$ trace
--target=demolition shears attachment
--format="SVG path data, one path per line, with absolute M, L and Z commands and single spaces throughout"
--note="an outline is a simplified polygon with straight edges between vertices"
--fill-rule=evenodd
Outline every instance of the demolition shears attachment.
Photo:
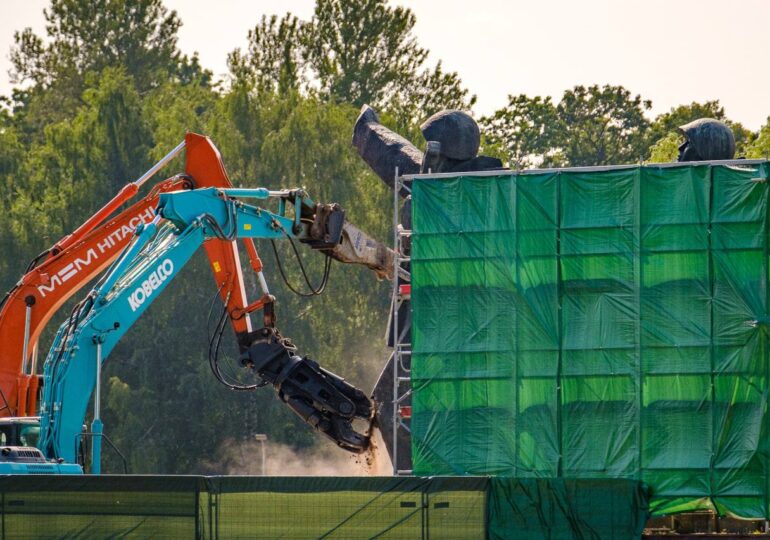
M 372 403 L 366 395 L 337 375 L 320 367 L 318 363 L 307 357 L 299 357 L 291 340 L 282 337 L 275 328 L 266 327 L 250 334 L 254 339 L 249 347 L 239 356 L 240 363 L 256 372 L 262 380 L 262 384 L 272 384 L 281 399 L 291 407 L 293 411 L 307 423 L 334 441 L 339 447 L 354 453 L 364 452 L 369 448 L 370 435 L 356 432 L 353 427 L 353 420 L 361 419 L 371 422 L 373 411 Z

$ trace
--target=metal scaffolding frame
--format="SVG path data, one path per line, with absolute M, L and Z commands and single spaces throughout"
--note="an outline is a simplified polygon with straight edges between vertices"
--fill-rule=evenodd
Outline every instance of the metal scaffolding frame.
M 411 340 L 411 317 L 403 329 L 400 325 L 404 323 L 399 320 L 399 308 L 410 299 L 410 286 L 401 283 L 408 280 L 409 273 L 404 266 L 408 264 L 411 259 L 404 248 L 405 240 L 410 237 L 412 231 L 403 229 L 400 223 L 399 208 L 400 204 L 399 195 L 401 188 L 411 191 L 399 174 L 397 167 L 394 176 L 393 218 L 394 246 L 395 251 L 391 308 L 390 334 L 387 338 L 389 344 L 391 335 L 393 352 L 390 357 L 393 371 L 392 420 L 392 448 L 391 454 L 394 476 L 412 475 L 412 470 L 399 470 L 398 465 L 398 435 L 401 429 L 411 434 L 408 422 L 412 412 L 410 406 L 408 417 L 402 405 L 411 395 L 411 357 L 412 353 Z

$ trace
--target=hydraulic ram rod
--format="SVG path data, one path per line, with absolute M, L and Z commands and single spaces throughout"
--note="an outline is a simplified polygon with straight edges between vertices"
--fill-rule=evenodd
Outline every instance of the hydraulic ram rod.
M 185 147 L 185 142 L 184 140 L 180 143 L 158 162 L 154 165 L 137 180 L 133 183 L 138 187 L 141 187 L 144 183 L 152 177 L 162 168 L 182 151 Z
M 143 184 L 152 177 L 169 162 L 179 154 L 185 147 L 185 141 L 182 141 L 171 151 L 134 182 L 127 184 L 103 207 L 71 234 L 61 240 L 54 248 L 58 251 L 62 251 L 83 237 L 90 232 L 99 224 L 116 210 L 126 201 L 136 195 Z

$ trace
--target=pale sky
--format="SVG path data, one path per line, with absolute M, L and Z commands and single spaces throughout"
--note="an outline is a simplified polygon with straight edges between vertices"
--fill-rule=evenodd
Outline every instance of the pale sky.
M 391 0 L 391 4 L 409 6 L 417 16 L 416 32 L 420 45 L 431 50 L 431 62 L 441 59 L 446 69 L 457 71 L 466 87 L 478 96 L 476 115 L 487 114 L 506 104 L 508 94 L 551 95 L 557 102 L 564 90 L 578 84 L 620 84 L 654 102 L 651 116 L 683 103 L 719 99 L 729 117 L 756 131 L 770 115 L 770 30 L 770 0 L 462 0 Z M 226 54 L 237 47 L 245 48 L 247 32 L 265 14 L 292 12 L 302 19 L 310 19 L 315 0 L 163 0 L 166 6 L 177 11 L 184 24 L 180 32 L 179 46 L 187 54 L 198 51 L 203 65 L 218 74 L 226 73 Z M 43 33 L 42 9 L 49 4 L 47 0 L 0 0 L 0 94 L 10 93 L 8 52 L 13 42 L 13 31 L 28 26 Z

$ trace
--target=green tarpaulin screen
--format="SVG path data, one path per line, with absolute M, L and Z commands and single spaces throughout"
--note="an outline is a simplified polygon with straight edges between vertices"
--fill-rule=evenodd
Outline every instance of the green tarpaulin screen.
M 575 480 L 491 477 L 490 482 L 490 493 L 488 499 L 488 538 L 499 540 L 519 539 L 536 540 L 625 540 L 641 537 L 648 515 L 648 491 L 638 482 L 614 479 L 606 480 Z
M 315 477 L 47 476 L 0 476 L 0 539 L 97 538 L 145 538 L 216 539 L 220 538 L 303 539 L 319 538 L 446 539 L 506 538 L 549 539 L 626 539 L 640 536 L 647 516 L 647 492 L 639 482 L 626 480 L 554 480 L 472 477 L 395 478 Z
M 522 478 L 622 478 L 646 482 L 652 493 L 651 511 L 660 514 L 707 508 L 744 517 L 767 518 L 770 465 L 768 461 L 768 255 L 768 162 L 744 161 L 718 165 L 634 166 L 416 179 L 413 183 L 412 290 L 413 324 L 412 388 L 413 394 L 412 442 L 414 474 L 501 475 Z

